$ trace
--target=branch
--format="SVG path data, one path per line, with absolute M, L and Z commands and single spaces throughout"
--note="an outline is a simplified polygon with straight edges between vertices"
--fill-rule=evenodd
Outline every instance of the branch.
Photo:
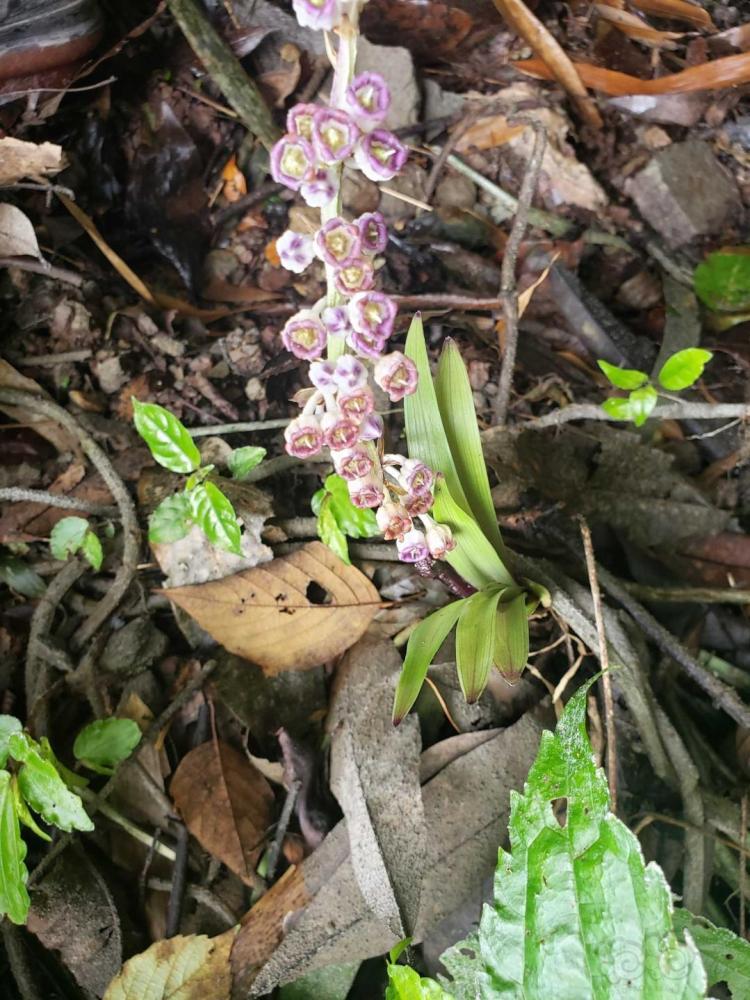
M 97 514 L 111 517 L 117 514 L 117 508 L 106 505 L 92 503 L 85 500 L 58 494 L 54 494 L 47 491 L 28 489 L 17 487 L 0 488 L 0 501 L 17 502 L 29 502 L 38 503 L 57 508 L 82 511 L 92 514 Z
M 744 419 L 750 417 L 750 404 L 680 402 L 658 405 L 651 413 L 651 419 L 694 420 L 725 420 Z M 533 419 L 525 425 L 526 429 L 538 430 L 578 420 L 613 420 L 598 404 L 572 404 L 563 408 Z

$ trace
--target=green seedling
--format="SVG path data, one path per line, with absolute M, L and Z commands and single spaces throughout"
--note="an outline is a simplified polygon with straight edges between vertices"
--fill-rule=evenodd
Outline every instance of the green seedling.
M 70 556 L 79 552 L 95 570 L 100 570 L 103 559 L 102 543 L 86 519 L 76 516 L 64 517 L 54 525 L 50 535 L 50 547 L 53 557 L 60 560 L 67 560 Z
M 638 428 L 644 424 L 655 408 L 659 395 L 658 389 L 652 383 L 647 373 L 634 369 L 624 369 L 599 359 L 598 366 L 613 386 L 628 392 L 627 397 L 613 397 L 603 402 L 602 407 L 613 420 L 632 421 Z M 689 388 L 702 376 L 705 366 L 713 357 L 712 352 L 699 348 L 688 348 L 673 354 L 662 366 L 657 376 L 658 386 L 670 392 L 677 392 Z
M 312 509 L 317 518 L 317 531 L 320 538 L 338 557 L 348 564 L 351 562 L 348 550 L 347 536 L 354 538 L 367 538 L 377 536 L 380 532 L 373 509 L 355 507 L 350 498 L 346 483 L 338 474 L 329 474 L 326 479 L 323 487 L 313 495 L 311 503 Z

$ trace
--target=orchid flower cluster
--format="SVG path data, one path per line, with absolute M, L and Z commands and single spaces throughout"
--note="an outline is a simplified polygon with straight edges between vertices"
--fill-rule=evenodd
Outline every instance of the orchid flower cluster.
M 353 24 L 355 28 L 359 5 L 355 0 L 292 0 L 301 25 L 327 30 L 339 28 L 339 45 L 329 106 L 298 104 L 287 113 L 287 132 L 271 151 L 271 173 L 276 181 L 299 193 L 307 204 L 321 210 L 321 226 L 313 236 L 287 230 L 275 243 L 282 267 L 300 274 L 317 258 L 325 264 L 329 294 L 312 307 L 301 310 L 286 323 L 281 334 L 284 347 L 297 357 L 310 362 L 310 387 L 297 396 L 303 411 L 285 430 L 286 451 L 303 459 L 330 448 L 335 471 L 346 481 L 352 503 L 359 508 L 376 508 L 376 520 L 386 539 L 395 540 L 401 560 L 410 563 L 441 557 L 455 545 L 449 529 L 430 518 L 436 476 L 424 463 L 398 455 L 382 454 L 383 419 L 375 412 L 375 398 L 370 379 L 396 403 L 417 389 L 418 374 L 414 363 L 399 350 L 387 350 L 398 310 L 393 298 L 374 288 L 379 255 L 385 251 L 388 238 L 385 220 L 379 212 L 366 213 L 349 222 L 340 213 L 342 165 L 352 164 L 375 182 L 391 180 L 403 167 L 408 151 L 395 135 L 381 127 L 391 102 L 388 88 L 381 75 L 367 71 L 351 78 Z

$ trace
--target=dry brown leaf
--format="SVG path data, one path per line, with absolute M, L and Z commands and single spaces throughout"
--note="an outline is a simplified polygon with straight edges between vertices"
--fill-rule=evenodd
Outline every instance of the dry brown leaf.
M 5 203 L 0 205 L 0 258 L 31 257 L 37 260 L 42 260 L 42 256 L 31 221 L 17 206 Z
M 650 26 L 636 16 L 624 10 L 620 10 L 604 4 L 595 4 L 594 7 L 601 18 L 616 26 L 622 33 L 651 47 L 673 49 L 677 48 L 676 41 L 683 37 L 682 33 L 661 31 Z
M 209 853 L 218 858 L 250 886 L 256 883 L 254 871 L 271 822 L 274 795 L 266 779 L 238 750 L 214 738 L 190 751 L 179 764 L 170 785 L 170 793 L 190 832 Z
M 656 79 L 644 80 L 627 74 L 580 62 L 573 63 L 586 86 L 611 96 L 623 96 L 641 94 L 685 93 L 704 90 L 722 89 L 750 82 L 750 52 L 744 52 L 736 55 L 725 57 Z M 515 68 L 539 78 L 550 80 L 555 79 L 554 74 L 541 59 L 519 60 L 513 64 Z
M 0 408 L 10 419 L 19 423 L 33 424 L 36 432 L 55 446 L 60 453 L 71 452 L 77 457 L 81 455 L 80 445 L 76 437 L 58 424 L 41 415 L 30 407 L 18 407 L 2 404 Z M 17 390 L 37 395 L 48 395 L 37 382 L 24 376 L 5 360 L 0 357 L 0 388 Z
M 603 121 L 593 100 L 587 92 L 575 65 L 567 55 L 561 46 L 545 26 L 528 8 L 521 0 L 493 0 L 498 11 L 529 45 L 548 69 L 552 77 L 557 80 L 571 97 L 585 121 L 596 128 L 602 128 Z
M 216 581 L 194 586 L 166 589 L 164 593 L 197 621 L 211 636 L 228 650 L 259 665 L 266 672 L 272 674 L 285 670 L 312 668 L 343 653 L 361 637 L 380 606 L 378 591 L 364 574 L 355 567 L 344 563 L 321 542 L 313 542 L 288 555 L 261 566 Z M 318 603 L 315 596 L 325 592 L 324 603 Z
M 687 0 L 631 0 L 632 5 L 643 12 L 670 19 L 684 21 L 693 25 L 711 30 L 716 30 L 710 15 L 705 9 Z
M 39 144 L 6 136 L 0 139 L 0 186 L 11 185 L 24 178 L 39 179 L 62 170 L 65 165 L 62 149 L 59 145 L 48 142 Z

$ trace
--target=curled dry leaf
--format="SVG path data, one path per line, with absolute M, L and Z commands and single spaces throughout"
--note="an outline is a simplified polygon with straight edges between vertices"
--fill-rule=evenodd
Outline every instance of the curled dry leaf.
M 266 779 L 241 753 L 230 746 L 215 739 L 194 748 L 183 758 L 171 782 L 170 793 L 189 830 L 209 853 L 218 858 L 249 885 L 254 883 L 253 873 L 271 822 L 274 795 Z
M 17 206 L 4 203 L 0 205 L 0 258 L 29 257 L 41 260 L 42 256 L 31 221 Z
M 347 565 L 322 543 L 313 542 L 294 552 L 271 562 L 220 580 L 195 586 L 166 589 L 166 596 L 193 617 L 211 636 L 228 650 L 259 665 L 267 673 L 274 674 L 284 670 L 312 668 L 343 653 L 360 638 L 379 608 L 379 594 L 367 577 L 353 566 Z
M 0 186 L 11 185 L 24 178 L 38 179 L 59 172 L 65 165 L 62 149 L 59 145 L 48 142 L 38 144 L 7 136 L 0 138 Z

